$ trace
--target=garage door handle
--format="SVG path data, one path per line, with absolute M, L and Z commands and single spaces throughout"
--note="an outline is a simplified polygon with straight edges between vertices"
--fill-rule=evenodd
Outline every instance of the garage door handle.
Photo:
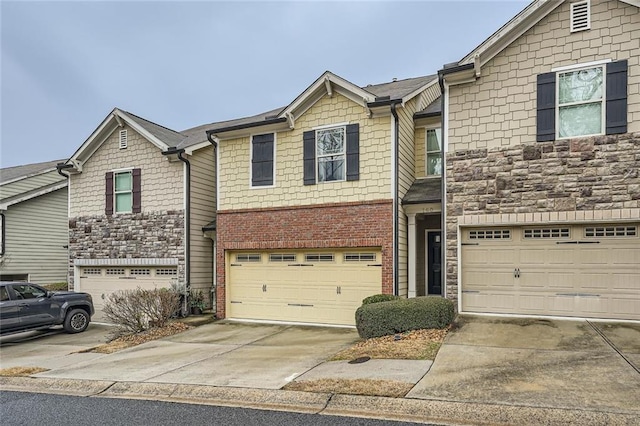
M 371 267 L 379 267 L 383 265 L 381 264 L 369 264 L 366 266 Z
M 579 241 L 578 244 L 598 244 L 601 242 L 599 241 Z
M 263 292 L 266 292 L 267 290 L 267 285 L 265 284 L 263 284 L 262 289 Z
M 520 270 L 519 268 L 515 268 L 514 271 L 514 276 L 515 278 L 519 278 L 520 276 Z
M 341 288 L 342 287 L 338 286 L 336 288 L 336 294 L 341 294 Z

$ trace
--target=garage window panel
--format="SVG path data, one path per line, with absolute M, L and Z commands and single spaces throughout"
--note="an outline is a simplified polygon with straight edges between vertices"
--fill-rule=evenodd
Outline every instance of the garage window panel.
M 130 274 L 130 275 L 141 276 L 148 276 L 151 274 L 151 270 L 148 268 L 140 268 L 138 269 L 131 269 Z
M 269 261 L 272 262 L 295 262 L 296 260 L 296 255 L 294 254 L 270 254 L 269 257 Z
M 107 275 L 116 276 L 121 276 L 125 275 L 125 269 L 123 268 L 108 268 L 106 269 L 106 273 Z
M 371 261 L 375 261 L 376 259 L 376 254 L 374 253 L 345 253 L 343 258 L 345 262 Z
M 101 275 L 102 270 L 99 268 L 84 268 L 82 272 L 86 275 Z
M 482 240 L 486 239 L 497 240 L 505 240 L 511 238 L 511 229 L 480 229 L 476 230 L 469 230 L 469 239 L 474 240 Z
M 177 274 L 177 269 L 169 268 L 157 268 L 155 271 L 156 276 L 176 276 Z
M 585 227 L 585 237 L 632 237 L 637 236 L 637 226 L 599 226 L 595 227 Z
M 538 239 L 561 238 L 570 238 L 570 228 L 566 227 L 554 227 L 552 228 L 534 228 L 524 229 L 524 239 Z
M 236 262 L 261 262 L 261 255 L 259 254 L 237 254 L 236 257 Z
M 308 262 L 332 262 L 336 259 L 335 258 L 334 254 L 306 254 L 305 257 L 305 261 Z

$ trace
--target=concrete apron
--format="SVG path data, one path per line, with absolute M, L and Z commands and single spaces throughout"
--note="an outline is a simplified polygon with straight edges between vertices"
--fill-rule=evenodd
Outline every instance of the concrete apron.
M 461 317 L 459 329 L 449 334 L 430 371 L 408 394 L 407 398 L 493 404 L 616 412 L 640 414 L 640 373 L 629 362 L 639 365 L 640 355 L 640 324 L 591 323 L 586 321 L 493 318 L 487 317 Z M 619 350 L 614 350 L 607 340 Z
M 111 354 L 38 374 L 36 377 L 124 382 L 144 382 L 273 389 L 278 389 L 300 375 L 315 367 L 334 354 L 357 340 L 357 333 L 352 329 L 295 326 L 216 323 L 202 326 L 177 335 L 147 343 Z

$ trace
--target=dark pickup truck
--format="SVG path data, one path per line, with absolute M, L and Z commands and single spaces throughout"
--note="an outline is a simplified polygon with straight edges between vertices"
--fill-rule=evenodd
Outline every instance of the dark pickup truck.
M 70 292 L 66 291 L 58 292 L 49 291 L 35 284 L 22 282 L 0 282 L 0 335 L 37 329 L 44 329 L 57 325 L 62 325 L 67 333 L 78 333 L 87 329 L 94 311 L 91 295 L 84 293 Z

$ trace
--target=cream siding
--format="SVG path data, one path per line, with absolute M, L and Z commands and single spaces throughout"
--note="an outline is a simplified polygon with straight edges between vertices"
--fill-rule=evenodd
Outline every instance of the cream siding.
M 191 261 L 190 265 L 191 271 L 191 289 L 201 289 L 205 295 L 205 300 L 209 300 L 210 292 L 213 282 L 213 240 L 203 235 L 202 228 L 210 222 L 215 216 L 216 209 L 215 192 L 216 188 L 215 181 L 215 152 L 212 145 L 194 152 L 193 156 L 189 160 L 191 164 L 191 234 Z
M 418 178 L 426 176 L 426 127 L 419 127 L 415 129 L 415 176 Z
M 66 179 L 58 174 L 56 170 L 53 170 L 48 172 L 16 181 L 4 184 L 5 185 L 0 186 L 0 199 L 4 199 L 32 191 L 40 189 L 49 185 L 64 181 Z
M 67 251 L 65 247 L 68 243 L 67 192 L 67 186 L 59 190 L 10 206 L 5 213 L 5 252 L 0 268 L 0 274 L 28 274 L 31 282 L 39 284 L 45 284 L 67 281 Z
M 606 1 L 591 1 L 591 30 L 571 33 L 569 29 L 569 14 L 570 2 L 565 2 L 481 68 L 480 79 L 474 83 L 451 87 L 449 107 L 449 151 L 488 148 L 536 142 L 536 75 L 558 67 L 608 59 L 613 61 L 628 59 L 628 129 L 630 133 L 640 131 L 640 28 L 640 9 L 616 0 Z
M 404 107 L 397 110 L 399 119 L 399 167 L 398 198 L 400 202 L 415 179 L 415 148 L 414 135 L 415 131 L 413 117 L 416 110 L 416 100 L 412 99 L 406 103 Z M 399 295 L 403 296 L 407 296 L 408 292 L 408 238 L 407 233 L 408 223 L 403 207 L 398 203 L 399 215 L 398 240 L 398 287 Z
M 101 146 L 83 166 L 83 170 L 81 174 L 71 176 L 71 182 L 70 217 L 97 215 L 104 215 L 105 209 L 105 173 L 122 168 L 141 168 L 141 203 L 143 212 L 159 211 L 180 210 L 184 208 L 184 192 L 183 163 L 179 161 L 170 162 L 161 154 L 161 150 L 129 127 L 124 125 L 128 132 L 128 149 L 119 149 L 119 129 L 113 132 Z
M 295 130 L 278 133 L 276 137 L 275 172 L 274 188 L 250 188 L 250 137 L 221 141 L 219 148 L 221 188 L 218 200 L 219 210 L 292 206 L 344 202 L 355 202 L 388 199 L 391 192 L 391 152 L 390 148 L 391 126 L 390 116 L 369 118 L 367 109 L 334 92 L 333 97 L 325 96 L 295 121 Z M 358 181 L 330 182 L 304 186 L 303 181 L 303 132 L 318 126 L 345 123 L 360 123 L 360 177 Z

